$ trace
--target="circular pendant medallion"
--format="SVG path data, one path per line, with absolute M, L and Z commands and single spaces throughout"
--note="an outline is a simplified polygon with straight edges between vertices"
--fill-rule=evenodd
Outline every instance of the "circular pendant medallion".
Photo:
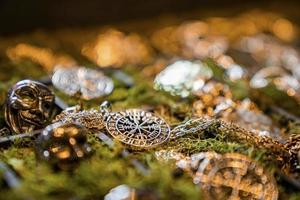
M 197 170 L 194 176 L 194 183 L 200 183 L 203 190 L 204 197 L 209 200 L 238 199 L 265 200 L 278 200 L 278 192 L 276 183 L 273 177 L 268 174 L 268 172 L 257 163 L 246 156 L 236 153 L 229 153 L 222 155 L 210 152 L 202 153 L 191 156 L 192 164 Z
M 106 123 L 106 127 L 109 133 L 116 139 L 124 143 L 135 147 L 142 148 L 151 148 L 163 143 L 170 138 L 170 129 L 168 124 L 162 119 L 149 112 L 141 110 L 133 109 L 132 110 L 128 110 L 111 114 Z

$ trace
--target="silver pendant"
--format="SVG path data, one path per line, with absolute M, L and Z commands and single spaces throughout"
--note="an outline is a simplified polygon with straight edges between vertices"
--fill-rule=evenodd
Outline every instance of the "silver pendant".
M 52 77 L 52 82 L 54 86 L 68 95 L 73 96 L 79 93 L 83 99 L 88 100 L 96 98 L 110 94 L 113 90 L 114 86 L 112 79 L 106 76 L 101 72 L 97 70 L 90 69 L 83 67 L 75 67 L 71 68 L 58 68 L 55 72 Z
M 167 141 L 170 137 L 170 128 L 168 124 L 162 119 L 149 112 L 144 111 L 136 109 L 131 109 L 133 110 L 128 110 L 115 113 L 110 113 L 106 121 L 106 128 L 109 133 L 116 139 L 124 143 L 133 147 L 142 148 L 151 148 L 159 145 Z

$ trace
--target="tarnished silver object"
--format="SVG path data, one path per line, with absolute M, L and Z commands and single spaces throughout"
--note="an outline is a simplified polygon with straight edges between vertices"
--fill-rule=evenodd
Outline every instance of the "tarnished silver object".
M 83 159 L 90 154 L 92 150 L 87 141 L 87 129 L 81 125 L 73 123 L 69 123 L 57 122 L 46 127 L 37 139 L 36 144 L 36 153 L 39 159 L 44 160 L 52 164 L 60 169 L 68 170 L 71 169 L 79 163 L 77 162 Z
M 13 132 L 18 133 L 30 132 L 34 130 L 44 128 L 51 116 L 55 99 L 54 95 L 49 88 L 41 83 L 35 81 L 29 80 L 24 80 L 15 84 L 10 90 L 7 97 L 5 104 L 5 119 L 7 124 Z
M 202 87 L 207 79 L 211 78 L 213 74 L 211 70 L 200 62 L 192 62 L 185 60 L 180 60 L 168 66 L 162 71 L 157 75 L 154 81 L 154 85 L 155 89 L 163 90 L 172 94 L 172 95 L 176 95 L 186 97 L 190 95 L 192 91 L 196 90 Z
M 156 116 L 152 113 L 141 110 L 134 109 L 116 112 L 111 112 L 109 108 L 109 104 L 105 102 L 100 106 L 100 110 L 75 111 L 71 112 L 65 111 L 55 119 L 58 121 L 72 123 L 77 123 L 91 130 L 106 131 L 117 140 L 127 145 L 131 148 L 138 148 L 143 149 L 152 148 L 164 144 L 170 140 L 187 135 L 196 135 L 203 139 L 213 137 L 221 138 L 226 141 L 237 142 L 243 144 L 252 145 L 257 148 L 267 150 L 266 152 L 277 162 L 279 166 L 290 171 L 295 170 L 298 164 L 297 154 L 298 144 L 294 136 L 291 141 L 284 143 L 266 134 L 258 134 L 252 131 L 243 128 L 233 123 L 226 122 L 222 120 L 209 118 L 194 118 L 175 126 L 170 130 L 169 125 L 162 119 Z
M 152 113 L 137 109 L 131 109 L 123 111 L 115 112 L 111 112 L 109 109 L 109 105 L 106 101 L 100 106 L 100 110 L 75 111 L 77 110 L 72 108 L 71 111 L 66 110 L 61 114 L 57 116 L 56 121 L 66 122 L 73 123 L 78 123 L 83 126 L 89 129 L 93 129 L 100 130 L 106 129 L 111 136 L 125 144 L 126 144 L 132 147 L 141 148 L 151 148 L 161 144 L 165 142 L 169 139 L 171 134 L 169 125 L 162 119 L 156 116 Z
M 69 123 L 76 123 L 81 125 L 89 129 L 101 130 L 105 128 L 104 120 L 104 116 L 102 112 L 100 111 L 95 109 L 85 110 L 80 110 L 79 106 L 75 106 L 66 109 L 63 111 L 58 115 L 56 117 L 53 122 L 62 121 L 60 122 Z
M 217 119 L 209 119 L 204 118 L 200 119 L 193 119 L 189 120 L 182 124 L 175 127 L 172 135 L 178 133 L 174 130 L 179 130 L 183 132 L 177 136 L 181 136 L 191 134 L 195 134 L 201 138 L 205 138 L 218 137 L 225 141 L 236 142 L 241 144 L 252 145 L 259 149 L 264 149 L 277 164 L 282 168 L 287 169 L 287 171 L 292 171 L 296 170 L 298 163 L 297 155 L 299 148 L 299 139 L 293 137 L 289 140 L 284 143 L 274 138 L 267 135 L 262 134 L 260 135 L 254 132 L 241 127 L 236 124 Z M 208 123 L 206 128 L 202 125 L 206 122 Z
M 191 175 L 195 184 L 199 184 L 202 190 L 205 199 L 212 200 L 234 199 L 277 200 L 278 198 L 278 191 L 276 183 L 273 177 L 263 168 L 257 163 L 244 155 L 236 153 L 227 153 L 222 155 L 214 152 L 204 152 L 193 154 L 190 156 L 184 156 L 183 154 L 162 150 L 155 153 L 159 159 L 171 160 L 175 160 L 177 167 L 182 169 Z
M 170 129 L 168 124 L 162 119 L 156 116 L 152 113 L 141 110 L 135 109 L 112 113 L 111 113 L 106 121 L 106 128 L 109 133 L 115 138 L 128 145 L 139 148 L 149 148 L 154 147 L 161 144 L 165 142 L 169 139 L 170 135 Z
M 96 98 L 110 94 L 113 90 L 114 86 L 112 79 L 106 76 L 101 72 L 97 70 L 85 68 L 86 67 L 78 67 L 66 68 L 59 67 L 55 71 L 52 77 L 52 82 L 54 86 L 68 95 L 73 96 L 77 94 L 80 94 L 82 98 L 88 100 Z
M 194 166 L 191 166 L 197 169 L 194 179 L 195 183 L 199 182 L 203 189 L 205 198 L 209 200 L 228 199 L 246 199 L 269 200 L 278 200 L 278 191 L 276 183 L 273 177 L 270 176 L 266 170 L 248 157 L 241 154 L 233 153 L 228 153 L 221 156 L 217 154 L 207 157 L 204 155 L 193 155 L 192 157 Z

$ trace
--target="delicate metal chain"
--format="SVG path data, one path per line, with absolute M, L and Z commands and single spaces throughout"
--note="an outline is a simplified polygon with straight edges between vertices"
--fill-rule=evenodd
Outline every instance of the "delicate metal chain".
M 207 133 L 214 136 L 219 136 L 227 141 L 235 142 L 252 145 L 256 147 L 265 149 L 272 154 L 273 157 L 283 165 L 290 164 L 291 159 L 293 158 L 296 151 L 289 151 L 290 146 L 296 146 L 290 142 L 284 144 L 268 136 L 261 136 L 257 134 L 243 128 L 235 124 L 226 122 L 218 119 L 196 118 L 198 119 L 192 119 L 176 127 L 172 131 L 172 139 L 186 135 L 193 134 L 199 134 L 205 136 L 204 134 Z M 291 141 L 295 143 L 295 139 Z
M 285 143 L 282 143 L 268 136 L 262 135 L 262 136 L 241 127 L 235 124 L 226 122 L 218 119 L 198 118 L 194 119 L 191 119 L 175 127 L 171 131 L 171 140 L 186 135 L 198 134 L 206 138 L 208 133 L 211 136 L 219 136 L 227 141 L 253 145 L 255 147 L 267 150 L 282 166 L 292 166 L 292 168 L 296 168 L 298 164 L 298 154 L 300 147 L 300 137 L 291 139 Z M 105 123 L 108 116 L 112 116 L 115 114 L 106 109 L 101 108 L 100 111 L 94 109 L 82 111 L 67 110 L 62 112 L 54 121 L 74 122 L 78 123 L 89 129 L 101 130 L 105 129 Z
M 190 134 L 198 133 L 205 130 L 212 125 L 215 121 L 216 120 L 204 118 L 197 118 L 195 119 L 191 119 L 177 126 L 171 130 L 171 139 L 175 139 L 175 138 Z
M 94 109 L 88 110 L 79 111 L 79 112 L 75 109 L 73 110 L 66 110 L 64 111 L 59 115 L 55 118 L 54 122 L 60 121 L 67 122 L 71 122 L 80 124 L 85 127 L 89 129 L 92 129 L 101 130 L 105 128 L 104 118 L 105 118 L 104 114 L 100 111 Z

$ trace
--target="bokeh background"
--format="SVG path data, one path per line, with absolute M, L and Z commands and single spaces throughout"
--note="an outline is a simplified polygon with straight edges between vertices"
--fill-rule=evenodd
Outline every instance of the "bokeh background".
M 300 22 L 300 15 L 299 11 L 300 5 L 300 1 L 296 0 L 240 0 L 25 0 L 0 0 L 0 34 L 13 34 L 33 30 L 39 28 L 43 28 L 52 29 L 62 27 L 84 26 L 108 24 L 120 22 L 127 20 L 144 19 L 162 15 L 179 18 L 185 20 L 190 18 L 210 16 L 233 16 L 248 10 L 257 9 L 262 9 L 266 11 L 270 11 L 282 14 L 291 20 L 296 22 Z

